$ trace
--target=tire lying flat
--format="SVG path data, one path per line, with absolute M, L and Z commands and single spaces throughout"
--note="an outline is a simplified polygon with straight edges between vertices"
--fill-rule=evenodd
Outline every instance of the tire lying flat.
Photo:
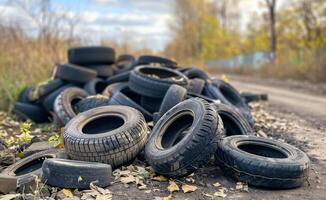
M 101 107 L 98 107 L 79 114 L 75 117 L 66 125 L 63 137 L 67 154 L 73 159 L 77 160 L 98 162 L 110 164 L 114 168 L 133 161 L 144 146 L 147 138 L 147 126 L 143 116 L 140 112 L 133 108 L 125 106 L 105 106 Z
M 68 59 L 69 63 L 80 65 L 102 64 L 113 64 L 115 61 L 115 51 L 113 48 L 107 47 L 93 46 L 95 47 L 86 47 L 70 48 L 68 51 Z
M 110 184 L 112 171 L 111 166 L 106 164 L 93 162 L 88 162 L 72 160 L 62 159 L 48 159 L 43 162 L 42 168 L 42 172 L 41 181 L 46 184 L 52 186 L 64 188 L 81 189 L 85 189 L 89 188 L 91 182 L 97 181 L 96 185 L 102 187 L 106 187 Z
M 221 125 L 214 108 L 207 102 L 199 98 L 189 99 L 180 103 L 164 114 L 154 127 L 150 137 L 145 148 L 145 154 L 146 158 L 156 173 L 173 178 L 186 176 L 192 173 L 206 163 L 207 163 L 216 150 L 218 141 L 220 140 L 222 132 Z
M 98 73 L 94 70 L 80 66 L 71 64 L 63 64 L 61 65 L 57 65 L 54 71 L 54 77 L 60 79 L 70 82 L 80 84 L 86 83 L 91 80 L 96 78 L 97 74 Z
M 299 187 L 307 180 L 309 169 L 309 159 L 305 153 L 293 146 L 274 140 L 245 135 L 238 135 L 224 138 L 219 144 L 215 156 L 216 159 L 224 171 L 236 179 L 254 186 L 276 189 L 282 189 Z

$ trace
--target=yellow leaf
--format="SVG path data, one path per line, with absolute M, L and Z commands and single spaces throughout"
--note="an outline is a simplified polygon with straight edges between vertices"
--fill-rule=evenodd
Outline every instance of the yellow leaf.
M 78 182 L 82 181 L 83 180 L 81 176 L 78 176 Z
M 131 176 L 127 176 L 129 177 L 121 177 L 120 180 L 122 183 L 127 184 L 135 182 L 135 177 Z
M 222 185 L 218 182 L 217 182 L 212 185 L 216 187 L 218 187 Z
M 161 176 L 158 176 L 152 177 L 152 181 L 153 180 L 161 182 L 165 182 L 169 180 L 163 176 L 159 175 Z
M 173 198 L 171 193 L 169 196 L 163 198 L 163 200 L 172 200 Z
M 193 192 L 197 190 L 197 187 L 192 185 L 184 184 L 183 183 L 182 188 L 183 192 L 186 193 Z
M 180 190 L 178 185 L 173 181 L 170 181 L 169 184 L 168 188 L 167 188 L 170 193 L 172 193 Z
M 62 189 L 62 191 L 66 197 L 70 198 L 74 197 L 73 196 L 72 192 L 68 189 L 64 189 L 66 188 Z
M 229 83 L 229 79 L 228 79 L 227 75 L 223 74 L 222 73 L 221 79 L 226 82 Z
M 225 194 L 225 190 L 226 189 L 222 188 L 220 189 L 218 190 L 220 191 L 215 192 L 214 195 L 215 196 L 224 198 L 228 195 Z

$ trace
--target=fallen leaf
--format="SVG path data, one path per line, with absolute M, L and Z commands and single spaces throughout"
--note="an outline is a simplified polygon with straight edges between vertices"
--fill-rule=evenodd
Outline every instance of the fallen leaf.
M 183 183 L 182 188 L 183 192 L 186 193 L 193 192 L 197 190 L 197 187 L 192 185 L 184 184 Z
M 161 182 L 165 182 L 169 180 L 163 176 L 159 175 L 161 176 L 156 176 L 152 177 L 152 181 L 153 180 Z
M 214 196 L 206 193 L 202 193 L 203 195 L 212 199 L 214 198 Z
M 2 196 L 1 195 L 1 200 L 11 200 L 20 196 L 22 195 L 18 194 L 7 194 Z
M 67 197 L 70 198 L 74 197 L 73 196 L 72 192 L 68 189 L 64 189 L 66 188 L 62 189 L 63 194 Z
M 236 190 L 242 190 L 243 188 L 243 183 L 241 182 L 237 182 L 236 184 L 236 188 L 235 186 Z
M 216 187 L 218 187 L 222 185 L 218 182 L 217 182 L 212 185 Z
M 215 196 L 224 198 L 228 195 L 225 194 L 225 190 L 226 189 L 222 188 L 220 189 L 218 190 L 220 191 L 215 192 L 214 195 Z
M 144 193 L 148 193 L 147 194 L 151 193 L 151 190 L 144 190 Z
M 122 183 L 127 184 L 135 182 L 135 177 L 131 176 L 127 176 L 129 177 L 121 177 L 120 180 Z
M 82 181 L 83 180 L 81 176 L 78 177 L 78 182 Z
M 163 198 L 163 200 L 172 200 L 173 198 L 171 193 L 169 196 Z
M 173 181 L 171 181 L 170 180 L 169 185 L 167 188 L 170 193 L 172 193 L 180 190 L 179 186 Z

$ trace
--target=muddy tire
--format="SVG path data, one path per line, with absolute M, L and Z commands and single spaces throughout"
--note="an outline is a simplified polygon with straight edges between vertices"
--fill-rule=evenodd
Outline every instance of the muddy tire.
M 56 118 L 57 122 L 62 125 L 64 125 L 68 123 L 77 113 L 75 109 L 75 105 L 80 101 L 88 96 L 87 92 L 79 88 L 73 87 L 74 88 L 69 88 L 60 93 L 55 100 L 54 105 L 54 111 Z
M 274 140 L 252 136 L 242 135 L 225 137 L 219 144 L 215 156 L 216 159 L 224 171 L 229 174 L 237 180 L 247 183 L 254 186 L 275 189 L 283 189 L 299 187 L 307 180 L 309 169 L 309 159 L 305 153 L 293 146 Z
M 139 66 L 132 71 L 131 72 L 129 80 L 129 85 L 130 89 L 139 94 L 145 96 L 155 98 L 163 98 L 169 87 L 173 84 L 179 85 L 186 88 L 188 84 L 188 79 L 181 73 L 175 70 L 170 69 L 162 67 L 143 66 Z
M 51 186 L 64 188 L 81 189 L 85 189 L 89 188 L 91 182 L 97 181 L 96 185 L 100 187 L 106 187 L 110 184 L 112 171 L 111 166 L 106 164 L 93 162 L 88 162 L 72 160 L 62 159 L 48 159 L 43 162 L 42 168 L 42 172 L 41 181 L 46 184 Z
M 103 107 L 95 108 L 79 114 L 75 117 L 66 125 L 63 137 L 66 152 L 71 158 L 76 160 L 98 162 L 110 164 L 114 168 L 118 167 L 124 164 L 132 162 L 143 148 L 147 139 L 147 126 L 143 116 L 140 112 L 133 108 L 124 106 L 107 106 Z
M 221 139 L 221 133 L 219 132 L 221 129 L 215 109 L 207 102 L 198 98 L 194 98 L 182 102 L 164 114 L 154 127 L 150 137 L 145 148 L 145 154 L 146 158 L 156 173 L 173 178 L 187 176 L 208 162 L 216 150 L 218 141 Z

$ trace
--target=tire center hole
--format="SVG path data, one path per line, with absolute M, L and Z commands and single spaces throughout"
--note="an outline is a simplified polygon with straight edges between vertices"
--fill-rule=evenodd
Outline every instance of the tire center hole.
M 14 171 L 14 173 L 17 175 L 15 176 L 19 176 L 32 172 L 41 168 L 43 163 L 45 159 L 52 158 L 54 158 L 51 156 L 46 156 L 36 159 L 32 160 L 32 161 L 25 164 Z
M 160 143 L 161 145 L 164 149 L 169 148 L 175 145 L 181 141 L 187 134 L 194 120 L 193 116 L 189 114 L 185 114 L 178 117 L 178 118 L 167 127 L 162 136 Z
M 124 124 L 124 120 L 120 117 L 110 115 L 112 116 L 104 116 L 97 118 L 94 119 L 90 121 L 82 128 L 82 132 L 85 134 L 98 134 L 107 132 L 111 131 L 120 127 Z
M 243 134 L 242 133 L 241 129 L 237 123 L 236 123 L 232 117 L 227 114 L 223 113 L 219 113 L 220 116 L 223 122 L 225 132 L 226 136 L 239 135 Z
M 274 148 L 270 146 L 265 146 L 257 144 L 241 144 L 237 147 L 240 149 L 248 153 L 260 156 L 271 158 L 287 158 L 287 155 L 280 150 Z

